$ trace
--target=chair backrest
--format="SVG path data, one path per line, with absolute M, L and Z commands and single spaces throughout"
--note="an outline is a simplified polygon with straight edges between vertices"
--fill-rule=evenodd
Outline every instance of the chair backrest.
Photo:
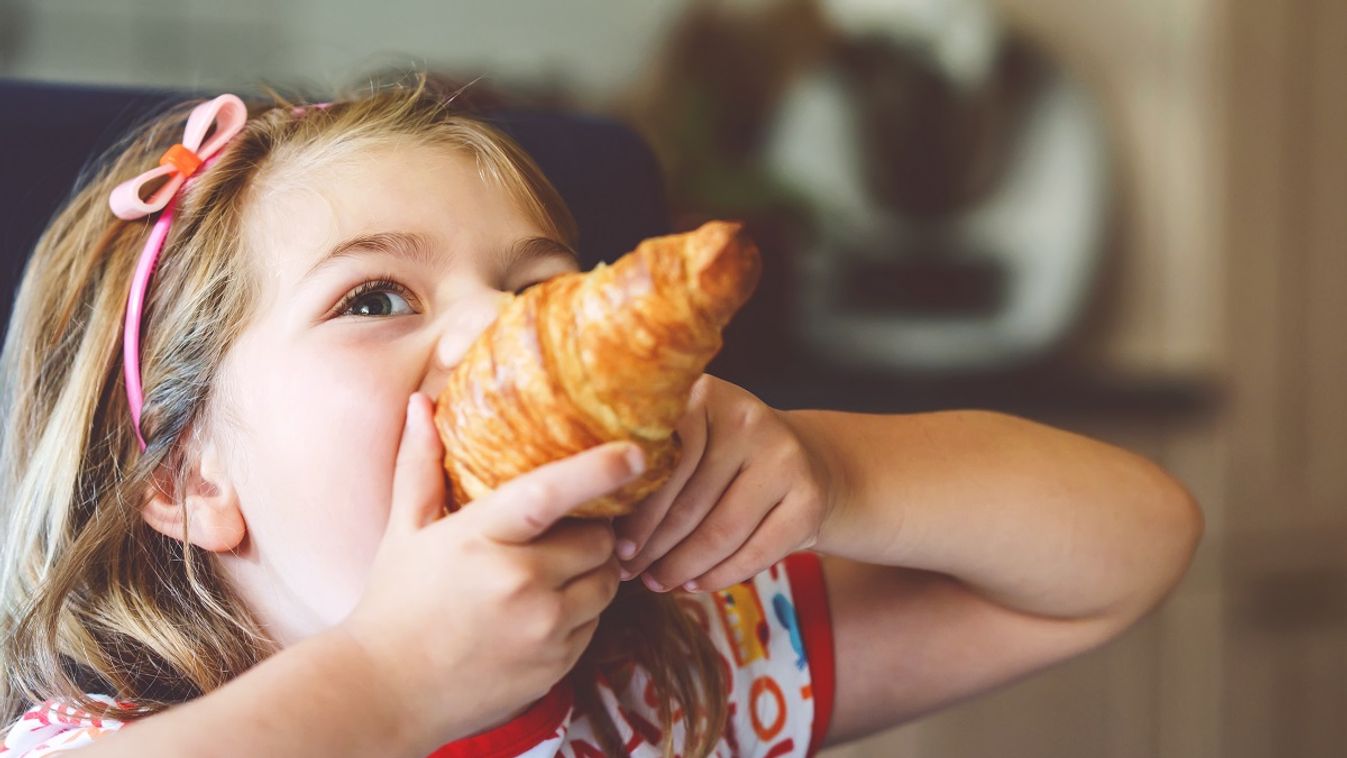
M 70 195 L 82 170 L 102 151 L 147 114 L 189 95 L 160 91 L 117 89 L 0 80 L 0 197 L 0 292 L 13 293 L 26 258 L 58 206 Z M 643 238 L 668 232 L 669 221 L 660 169 L 647 145 L 629 128 L 608 119 L 558 111 L 504 110 L 484 115 L 518 141 L 531 154 L 570 207 L 580 229 L 580 256 L 585 267 L 621 256 Z M 0 308 L 0 334 L 8 321 L 10 308 Z

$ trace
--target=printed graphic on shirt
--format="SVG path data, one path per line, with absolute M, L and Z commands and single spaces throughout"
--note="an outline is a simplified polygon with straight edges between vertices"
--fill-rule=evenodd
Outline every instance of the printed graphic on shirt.
M 729 687 L 729 725 L 713 755 L 728 758 L 772 758 L 807 754 L 815 711 L 808 659 L 785 565 L 780 562 L 750 580 L 720 592 L 681 595 L 678 600 L 707 633 L 718 650 Z M 610 673 L 599 692 L 609 713 L 618 714 L 614 721 L 631 756 L 660 756 L 659 746 L 665 736 L 659 725 L 653 683 L 643 669 L 630 665 Z M 550 743 L 527 755 L 584 758 L 603 755 L 586 716 L 575 714 Z M 674 745 L 678 755 L 685 748 L 680 731 L 675 730 Z
M 49 699 L 29 709 L 6 733 L 0 758 L 36 758 L 87 746 L 103 735 L 114 732 L 122 726 L 123 722 L 109 718 L 102 718 L 64 703 Z M 89 695 L 95 700 L 111 705 L 117 704 L 112 699 L 101 695 Z

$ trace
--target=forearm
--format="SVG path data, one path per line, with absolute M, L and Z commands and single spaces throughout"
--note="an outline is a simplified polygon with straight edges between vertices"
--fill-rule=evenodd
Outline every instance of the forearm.
M 122 731 L 87 748 L 91 755 L 164 755 L 233 756 L 241 755 L 424 756 L 436 746 L 418 743 L 418 736 L 407 726 L 401 702 L 376 689 L 378 678 L 357 642 L 335 631 L 313 637 L 274 655 L 223 687 L 193 701 L 124 727 Z
M 1080 619 L 1107 616 L 1130 620 L 1152 606 L 1184 571 L 1201 529 L 1201 517 L 1185 490 L 1158 467 L 1118 448 L 1017 418 L 988 412 L 952 412 L 889 416 L 817 411 L 790 411 L 786 418 L 829 470 L 835 502 L 814 549 L 859 561 L 934 571 L 953 576 L 994 602 L 1020 612 L 1056 618 Z

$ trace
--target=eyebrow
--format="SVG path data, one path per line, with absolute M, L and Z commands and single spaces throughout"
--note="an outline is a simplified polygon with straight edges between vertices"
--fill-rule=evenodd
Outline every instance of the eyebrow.
M 504 256 L 502 262 L 503 269 L 507 271 L 517 266 L 539 259 L 558 256 L 565 257 L 578 266 L 580 262 L 576 253 L 569 245 L 545 236 L 536 236 L 518 240 Z
M 434 262 L 435 255 L 426 237 L 420 234 L 404 232 L 382 232 L 358 235 L 338 243 L 306 272 L 301 279 L 305 279 L 342 258 L 358 256 L 364 254 L 381 254 L 402 258 L 414 263 L 427 264 Z M 501 262 L 504 270 L 539 259 L 558 256 L 567 258 L 579 266 L 578 256 L 571 247 L 562 242 L 543 236 L 535 236 L 518 240 L 504 255 Z
M 358 235 L 343 241 L 333 247 L 304 274 L 301 280 L 306 279 L 340 259 L 373 253 L 403 258 L 415 263 L 428 264 L 434 259 L 427 240 L 423 235 L 404 232 L 381 232 L 379 233 Z

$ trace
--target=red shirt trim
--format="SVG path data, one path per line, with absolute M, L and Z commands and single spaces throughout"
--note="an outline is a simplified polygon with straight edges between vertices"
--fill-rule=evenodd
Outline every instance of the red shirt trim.
M 550 738 L 554 737 L 573 704 L 573 691 L 568 677 L 558 682 L 546 695 L 514 719 L 490 730 L 445 744 L 432 753 L 428 758 L 514 758 Z
M 786 557 L 785 564 L 810 671 L 812 692 L 815 703 L 815 713 L 807 755 L 812 756 L 820 749 L 826 736 L 833 712 L 835 693 L 835 657 L 832 624 L 821 562 L 817 554 L 809 552 L 797 552 Z

